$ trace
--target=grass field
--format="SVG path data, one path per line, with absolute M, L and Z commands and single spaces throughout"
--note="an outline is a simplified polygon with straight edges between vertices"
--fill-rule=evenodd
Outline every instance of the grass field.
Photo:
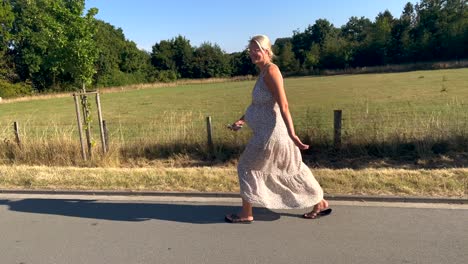
M 350 153 L 355 156 L 372 155 L 383 157 L 407 156 L 411 158 L 454 152 L 462 153 L 468 150 L 467 136 L 468 126 L 468 68 L 447 70 L 421 71 L 400 73 L 291 78 L 285 79 L 285 85 L 296 129 L 305 141 L 312 144 L 312 151 L 305 154 L 330 153 L 332 139 L 333 109 L 343 109 L 343 153 Z M 95 161 L 95 165 L 119 166 L 163 158 L 191 157 L 194 152 L 200 157 L 206 157 L 206 135 L 205 116 L 212 116 L 217 159 L 224 161 L 237 157 L 250 136 L 248 129 L 235 134 L 225 129 L 225 125 L 234 121 L 243 114 L 251 99 L 250 94 L 255 81 L 237 81 L 233 82 L 189 84 L 101 94 L 103 114 L 109 128 L 111 149 L 110 154 Z M 69 96 L 37 100 L 0 103 L 0 163 L 12 164 L 78 165 L 80 157 L 73 98 Z M 19 121 L 23 150 L 15 146 L 12 126 L 13 121 Z M 93 116 L 93 137 L 96 144 L 95 151 L 99 151 L 97 116 Z

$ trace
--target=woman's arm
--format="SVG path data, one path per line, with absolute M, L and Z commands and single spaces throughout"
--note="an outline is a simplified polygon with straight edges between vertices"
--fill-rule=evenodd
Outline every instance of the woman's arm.
M 284 88 L 283 79 L 281 73 L 279 69 L 276 65 L 272 64 L 266 69 L 266 73 L 264 76 L 264 80 L 268 88 L 272 94 L 275 100 L 278 104 L 280 109 L 281 114 L 287 128 L 288 133 L 290 137 L 296 145 L 301 149 L 307 149 L 310 147 L 307 145 L 302 143 L 298 137 L 295 132 L 292 118 L 290 113 L 287 99 L 286 94 Z

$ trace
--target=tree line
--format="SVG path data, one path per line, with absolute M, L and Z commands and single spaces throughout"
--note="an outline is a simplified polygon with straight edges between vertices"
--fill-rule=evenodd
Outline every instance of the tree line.
M 122 30 L 104 21 L 94 18 L 98 11 L 95 7 L 85 11 L 85 0 L 0 0 L 0 97 L 10 97 L 46 91 L 65 91 L 74 90 L 84 85 L 102 87 L 161 81 L 165 82 L 183 78 L 201 78 L 226 77 L 257 74 L 246 50 L 227 54 L 219 45 L 207 42 L 195 47 L 182 35 L 153 44 L 152 51 L 141 51 L 134 42 L 126 38 Z M 468 15 L 466 0 L 422 0 L 417 4 L 406 3 L 400 17 L 395 17 L 388 11 L 380 12 L 373 21 L 363 17 L 351 17 L 346 24 L 338 28 L 325 19 L 319 19 L 302 31 L 293 31 L 292 36 L 277 39 L 273 46 L 275 61 L 287 75 L 320 73 L 320 70 L 444 60 L 456 60 L 468 58 Z

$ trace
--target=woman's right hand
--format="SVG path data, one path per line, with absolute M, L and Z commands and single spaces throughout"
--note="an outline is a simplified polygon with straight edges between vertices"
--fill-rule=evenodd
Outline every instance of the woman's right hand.
M 240 120 L 239 120 L 234 123 L 228 126 L 228 130 L 229 129 L 233 131 L 237 131 L 240 130 L 243 126 L 245 122 L 246 121 Z
M 309 145 L 302 143 L 302 142 L 297 135 L 293 135 L 295 136 L 291 136 L 291 138 L 296 146 L 301 150 L 305 150 L 309 149 Z

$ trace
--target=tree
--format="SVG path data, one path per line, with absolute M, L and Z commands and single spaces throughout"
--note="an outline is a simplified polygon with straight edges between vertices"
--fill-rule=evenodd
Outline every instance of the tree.
M 145 70 L 146 66 L 149 61 L 149 55 L 145 51 L 139 50 L 136 44 L 132 41 L 126 41 L 123 49 L 120 54 L 120 62 L 119 67 L 122 72 L 131 73 L 140 72 Z
M 295 59 L 294 53 L 292 49 L 293 46 L 291 42 L 291 38 L 278 38 L 273 46 L 274 53 L 276 54 L 275 61 L 283 72 L 288 73 L 293 73 L 298 71 L 300 67 L 299 65 L 299 61 Z
M 176 72 L 177 70 L 176 64 L 174 60 L 173 59 L 174 55 L 174 51 L 172 47 L 172 44 L 170 40 L 163 40 L 156 44 L 152 47 L 151 60 L 152 65 L 158 70 L 171 70 Z
M 93 38 L 95 34 L 96 30 L 94 22 L 94 17 L 98 11 L 96 8 L 91 8 L 83 18 L 81 15 L 84 9 L 84 1 L 74 1 L 66 1 L 65 5 L 71 11 L 70 17 L 66 18 L 62 21 L 64 24 L 68 24 L 67 37 L 66 39 L 68 43 L 67 47 L 65 49 L 65 58 L 66 66 L 65 70 L 69 71 L 75 82 L 81 82 L 84 84 L 91 85 L 93 76 L 96 72 L 94 65 L 98 55 L 98 50 L 95 42 Z
M 369 38 L 369 34 L 371 34 L 372 22 L 368 19 L 363 17 L 359 18 L 353 16 L 349 20 L 341 29 L 340 36 L 344 38 L 348 42 L 349 51 L 351 55 L 350 61 L 350 65 L 355 67 L 358 66 L 362 66 L 366 65 L 368 58 L 367 58 L 365 41 Z
M 171 71 L 176 73 L 180 77 L 184 78 L 188 78 L 192 77 L 191 68 L 192 70 L 193 49 L 191 45 L 189 40 L 184 37 L 180 35 L 170 40 L 164 40 L 159 43 L 157 43 L 152 47 L 151 58 L 151 64 L 159 71 Z
M 349 47 L 349 43 L 343 38 L 338 35 L 329 34 L 325 39 L 322 47 L 322 51 L 320 55 L 320 64 L 321 68 L 328 69 L 340 69 L 344 68 L 348 66 L 351 58 L 351 53 Z
M 10 60 L 7 54 L 10 44 L 12 40 L 12 36 L 10 32 L 12 28 L 14 19 L 14 14 L 11 5 L 6 1 L 1 1 L 0 4 L 0 78 L 10 79 L 14 75 L 8 64 L 10 64 Z
M 12 12 L 12 8 L 8 1 L 1 1 L 0 4 L 0 55 L 4 55 L 4 53 L 8 48 L 11 40 L 11 36 L 10 31 L 11 31 L 14 19 L 14 13 Z
M 292 45 L 292 49 L 295 55 L 295 57 L 299 62 L 301 66 L 303 65 L 306 59 L 307 53 L 310 49 L 312 47 L 313 41 L 313 26 L 309 25 L 302 33 L 298 31 L 293 31 L 293 36 L 291 40 Z
M 245 51 L 233 53 L 228 55 L 230 59 L 231 71 L 231 76 L 238 76 L 253 75 L 257 74 L 257 70 L 254 64 L 252 63 L 248 53 L 247 50 L 243 50 Z
M 391 34 L 393 26 L 394 21 L 393 17 L 389 11 L 382 12 L 384 13 L 379 13 L 376 19 L 375 23 L 373 23 L 369 29 L 365 39 L 360 43 L 354 53 L 353 66 L 373 66 L 386 64 L 390 62 L 388 54 L 391 43 Z
M 23 80 L 31 80 L 35 89 L 41 91 L 51 88 L 59 90 L 64 89 L 67 85 L 76 86 L 83 83 L 90 84 L 94 73 L 94 63 L 97 57 L 97 49 L 93 40 L 94 30 L 94 19 L 97 9 L 91 7 L 86 16 L 82 16 L 84 8 L 84 0 L 67 1 L 41 0 L 11 0 L 15 18 L 12 31 L 14 35 L 12 46 L 14 53 L 16 66 L 20 75 Z
M 468 29 L 468 12 L 466 0 L 446 0 L 441 11 L 441 14 L 439 23 L 440 44 L 442 53 L 442 59 L 458 59 L 463 57 L 463 55 L 468 55 L 467 47 Z
M 412 58 L 412 47 L 413 43 L 412 41 L 411 32 L 416 24 L 415 18 L 414 7 L 411 3 L 407 3 L 402 14 L 398 20 L 395 20 L 395 22 L 391 32 L 391 42 L 390 46 L 388 50 L 388 55 L 392 63 L 403 63 L 410 62 Z
M 306 67 L 310 67 L 311 59 L 310 55 L 318 52 L 309 53 L 314 45 L 318 45 L 321 50 L 325 40 L 331 33 L 333 35 L 339 32 L 328 20 L 324 19 L 317 19 L 312 27 L 310 24 L 303 33 L 296 31 L 295 30 L 291 42 L 293 46 L 292 49 L 296 57 L 299 61 L 301 66 Z M 308 66 L 303 65 L 308 60 Z M 309 55 L 309 60 L 307 58 Z
M 322 47 L 325 41 L 325 40 L 330 34 L 334 33 L 335 28 L 334 27 L 328 20 L 324 19 L 317 19 L 315 23 L 311 28 L 312 37 L 311 35 L 312 44 L 313 43 L 318 44 Z
M 307 52 L 306 53 L 306 58 L 304 64 L 305 68 L 308 70 L 312 70 L 318 66 L 319 66 L 321 54 L 321 49 L 319 44 L 313 44 L 311 49 Z
M 371 32 L 370 46 L 373 51 L 374 63 L 376 65 L 388 64 L 389 60 L 388 51 L 391 44 L 391 34 L 393 26 L 394 19 L 391 13 L 387 10 L 384 12 L 377 15 L 376 21 Z
M 94 81 L 97 86 L 115 86 L 120 85 L 119 76 L 120 54 L 125 44 L 125 37 L 121 28 L 116 29 L 113 25 L 100 20 L 95 21 L 97 30 L 94 39 L 98 48 L 98 58 L 95 63 L 96 73 L 94 76 Z
M 188 78 L 192 77 L 191 71 L 191 67 L 193 56 L 194 51 L 191 45 L 189 40 L 184 37 L 180 35 L 173 39 L 172 43 L 173 55 L 173 60 L 177 69 L 178 73 L 180 74 L 182 78 Z
M 364 41 L 367 37 L 370 32 L 370 29 L 372 25 L 372 22 L 368 19 L 364 17 L 358 18 L 354 16 L 352 16 L 345 25 L 341 27 L 341 33 L 340 31 L 341 36 L 345 38 L 349 41 L 355 43 L 353 44 L 357 44 Z
M 441 54 L 441 42 L 439 26 L 439 22 L 441 19 L 441 10 L 445 1 L 437 0 L 423 0 L 415 6 L 418 23 L 414 30 L 415 47 L 414 47 L 417 60 L 432 60 L 434 54 Z
M 212 44 L 208 42 L 205 42 L 195 49 L 193 57 L 192 72 L 194 78 L 203 78 L 222 77 L 231 76 L 231 70 L 228 56 L 224 54 L 220 47 L 216 44 Z
M 408 2 L 405 6 L 401 16 L 400 19 L 402 21 L 408 25 L 409 27 L 414 28 L 417 22 L 416 19 L 415 9 L 413 4 L 410 2 Z
M 98 59 L 95 65 L 97 72 L 94 77 L 94 81 L 97 86 L 117 86 L 157 80 L 157 72 L 151 71 L 155 68 L 150 65 L 150 55 L 146 52 L 139 49 L 134 42 L 127 40 L 121 28 L 117 28 L 103 21 L 97 20 L 96 23 L 97 31 L 94 37 L 99 54 Z

